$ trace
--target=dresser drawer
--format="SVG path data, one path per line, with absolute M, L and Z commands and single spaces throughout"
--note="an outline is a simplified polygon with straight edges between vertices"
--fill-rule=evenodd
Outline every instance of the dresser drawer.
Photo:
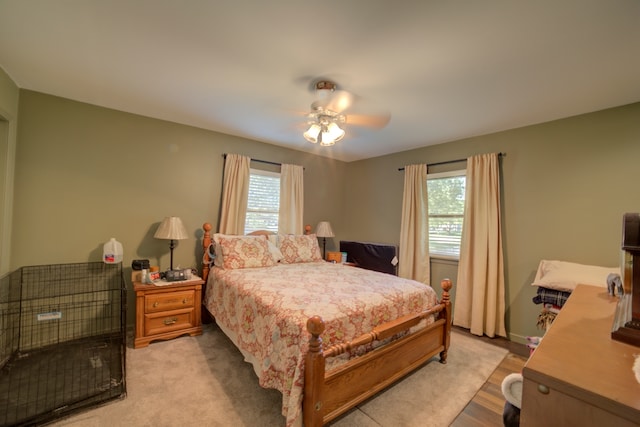
M 166 293 L 150 294 L 145 297 L 145 313 L 153 313 L 179 309 L 190 308 L 194 307 L 195 293 L 192 289 L 186 291 L 182 291 Z
M 160 315 L 147 315 L 145 321 L 145 335 L 152 335 L 190 328 L 195 326 L 194 312 L 192 308 L 185 310 L 181 310 L 168 313 L 160 313 Z

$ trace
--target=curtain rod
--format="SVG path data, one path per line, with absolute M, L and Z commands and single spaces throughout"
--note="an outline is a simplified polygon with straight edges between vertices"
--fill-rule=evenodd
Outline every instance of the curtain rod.
M 275 162 L 251 158 L 250 157 L 250 161 L 266 164 L 277 166 L 282 166 L 282 163 Z M 224 159 L 226 159 L 227 153 L 224 153 L 223 156 Z M 303 170 L 305 169 L 303 166 Z
M 282 166 L 282 164 L 277 162 L 267 161 L 266 160 L 254 159 L 252 157 L 251 161 L 254 161 L 260 163 L 272 165 L 278 166 Z
M 250 157 L 250 161 L 267 164 L 278 166 L 282 166 L 282 164 L 280 163 L 269 161 L 251 158 Z M 226 159 L 227 155 L 227 153 L 224 153 L 223 156 L 224 159 Z
M 458 159 L 433 163 L 427 164 L 427 167 L 432 166 L 436 166 L 461 162 L 468 160 L 466 159 L 468 158 L 464 158 L 462 159 Z M 499 152 L 498 155 L 500 157 L 505 157 L 506 153 Z M 398 171 L 404 171 L 406 167 L 401 167 L 403 168 L 398 168 Z

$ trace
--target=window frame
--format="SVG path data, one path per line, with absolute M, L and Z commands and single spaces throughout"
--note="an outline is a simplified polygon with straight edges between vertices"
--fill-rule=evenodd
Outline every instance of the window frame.
M 428 185 L 428 181 L 432 179 L 438 179 L 456 177 L 465 177 L 465 204 L 466 202 L 466 168 L 464 169 L 458 169 L 449 171 L 433 173 L 427 173 L 427 187 Z M 432 254 L 431 250 L 429 248 L 429 259 L 437 259 L 455 261 L 459 261 L 460 255 L 455 255 L 436 253 Z M 462 215 L 448 214 L 447 216 L 461 217 L 464 224 L 464 211 Z M 429 209 L 427 221 L 428 220 L 429 223 L 432 216 Z M 431 240 L 430 236 L 430 232 L 428 230 L 428 245 Z
M 278 197 L 280 197 L 280 191 L 281 173 L 279 172 L 253 168 L 250 168 L 249 178 L 251 182 L 251 175 L 258 175 L 265 176 L 274 177 L 278 178 Z M 248 198 L 247 205 L 247 210 L 245 216 L 245 220 L 244 233 L 247 234 L 257 230 L 248 229 L 248 223 L 247 218 L 250 213 L 259 212 L 266 212 L 264 211 L 250 210 L 249 207 L 250 201 Z M 275 233 L 279 232 L 278 231 L 279 223 L 279 202 L 278 207 L 276 211 L 270 212 L 268 213 L 276 213 L 277 221 Z M 249 199 L 251 195 L 249 191 L 248 197 Z M 261 228 L 258 230 L 262 230 L 266 228 Z

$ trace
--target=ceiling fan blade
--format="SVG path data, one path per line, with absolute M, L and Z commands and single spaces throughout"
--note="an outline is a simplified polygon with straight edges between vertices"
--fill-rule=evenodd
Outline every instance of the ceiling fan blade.
M 390 120 L 390 114 L 378 115 L 369 115 L 347 114 L 346 117 L 346 123 L 352 125 L 370 127 L 379 129 L 384 128 L 388 124 Z
M 329 96 L 324 108 L 337 113 L 341 113 L 347 109 L 353 104 L 354 98 L 353 94 L 349 92 L 342 90 L 334 90 Z

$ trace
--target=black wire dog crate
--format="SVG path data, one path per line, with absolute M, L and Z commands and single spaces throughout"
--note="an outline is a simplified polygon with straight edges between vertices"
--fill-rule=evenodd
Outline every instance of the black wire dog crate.
M 109 264 L 94 262 L 23 267 L 0 278 L 0 426 L 41 425 L 76 412 L 126 395 L 125 366 L 126 338 L 126 291 L 121 264 Z

